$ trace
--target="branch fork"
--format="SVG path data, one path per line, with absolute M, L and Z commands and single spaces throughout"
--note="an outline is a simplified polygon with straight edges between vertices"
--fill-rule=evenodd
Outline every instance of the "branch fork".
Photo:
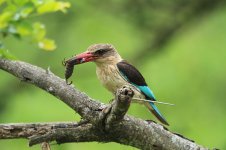
M 39 134 L 29 137 L 29 146 L 30 146 L 44 142 L 48 142 L 55 141 L 59 144 L 66 142 L 70 142 L 70 140 L 74 141 L 75 139 L 71 140 L 73 139 L 68 140 L 66 135 L 71 136 L 71 134 L 78 136 L 77 135 L 78 133 L 83 135 L 86 134 L 86 137 L 92 138 L 94 138 L 87 134 L 89 134 L 94 131 L 99 131 L 101 134 L 104 130 L 105 134 L 109 130 L 113 128 L 113 125 L 119 123 L 121 119 L 122 120 L 128 109 L 133 95 L 133 92 L 131 88 L 126 86 L 121 89 L 119 89 L 116 95 L 116 99 L 110 105 L 105 107 L 101 112 L 101 116 L 99 122 L 101 122 L 101 126 L 98 125 L 98 126 L 90 124 L 89 121 L 85 120 L 73 125 L 73 127 L 70 125 L 66 125 L 66 127 L 64 127 L 59 126 L 53 127 L 52 125 L 51 130 L 46 131 L 44 134 Z M 80 141 L 82 137 L 78 137 L 80 138 L 75 140 L 79 141 L 78 142 Z

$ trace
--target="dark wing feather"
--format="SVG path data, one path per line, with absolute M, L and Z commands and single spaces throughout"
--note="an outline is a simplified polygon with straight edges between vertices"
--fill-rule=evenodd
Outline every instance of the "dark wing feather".
M 124 61 L 122 61 L 118 63 L 117 62 L 117 66 L 120 72 L 128 81 L 129 82 L 138 86 L 147 86 L 147 85 L 144 78 L 141 74 L 135 67 L 123 60 Z
M 138 70 L 133 66 L 125 61 L 120 61 L 122 62 L 117 63 L 117 66 L 119 70 L 122 75 L 129 83 L 133 84 L 145 95 L 147 99 L 151 100 L 155 100 L 154 94 L 153 93 L 147 85 L 144 78 Z M 145 103 L 148 108 L 163 124 L 168 125 L 169 125 L 165 118 L 163 116 L 158 109 L 154 104 L 155 103 L 149 102 L 147 102 Z

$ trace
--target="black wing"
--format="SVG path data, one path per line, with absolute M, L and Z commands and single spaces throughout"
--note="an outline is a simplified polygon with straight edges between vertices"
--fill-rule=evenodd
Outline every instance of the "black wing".
M 117 62 L 117 66 L 120 72 L 128 81 L 129 82 L 133 84 L 135 84 L 139 86 L 147 86 L 147 85 L 144 78 L 141 74 L 135 67 L 123 60 L 124 61 L 122 61 L 118 63 Z

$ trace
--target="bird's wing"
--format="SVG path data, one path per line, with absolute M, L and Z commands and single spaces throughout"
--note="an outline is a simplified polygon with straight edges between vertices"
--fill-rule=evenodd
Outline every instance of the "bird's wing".
M 125 61 L 120 61 L 122 62 L 117 63 L 117 67 L 119 71 L 119 72 L 123 77 L 126 81 L 133 85 L 137 88 L 145 95 L 146 99 L 152 100 L 156 100 L 154 95 L 150 88 L 147 85 L 144 78 L 138 70 L 133 66 Z M 145 104 L 152 113 L 164 124 L 169 125 L 165 118 L 163 116 L 158 109 L 154 104 L 153 102 L 145 102 Z
M 120 61 L 122 62 L 117 63 L 117 67 L 120 73 L 124 78 L 125 79 L 130 83 L 139 89 L 147 98 L 148 99 L 156 100 L 155 99 L 155 97 L 153 93 L 149 87 L 148 87 L 144 78 L 140 72 L 133 66 L 125 61 Z

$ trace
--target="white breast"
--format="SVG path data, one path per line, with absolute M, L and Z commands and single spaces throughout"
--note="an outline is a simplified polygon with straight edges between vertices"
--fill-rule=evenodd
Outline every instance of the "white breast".
M 123 85 L 127 85 L 128 83 L 122 78 L 117 69 L 115 65 L 108 65 L 110 64 L 106 65 L 97 66 L 96 71 L 97 76 L 100 81 L 101 81 L 102 85 L 106 88 L 111 92 L 114 94 L 117 90 L 119 88 L 123 86 Z

